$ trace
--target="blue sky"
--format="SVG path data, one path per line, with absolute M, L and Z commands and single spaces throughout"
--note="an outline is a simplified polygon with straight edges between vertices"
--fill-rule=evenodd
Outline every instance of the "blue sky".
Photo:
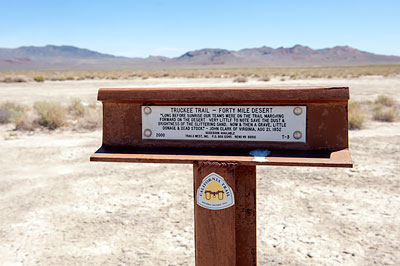
M 187 51 L 204 48 L 222 48 L 236 50 L 244 48 L 259 47 L 264 45 L 276 48 L 281 46 L 290 47 L 296 44 L 308 45 L 313 49 L 331 47 L 337 45 L 348 45 L 358 49 L 386 55 L 400 55 L 400 1 L 339 0 L 301 1 L 256 1 L 252 0 L 234 1 L 192 1 L 188 0 L 184 1 L 131 1 L 115 0 L 111 1 L 57 0 L 1 0 L 0 25 L 0 48 L 13 48 L 26 45 L 42 46 L 48 44 L 71 45 L 117 55 L 145 57 L 151 55 L 177 56 Z

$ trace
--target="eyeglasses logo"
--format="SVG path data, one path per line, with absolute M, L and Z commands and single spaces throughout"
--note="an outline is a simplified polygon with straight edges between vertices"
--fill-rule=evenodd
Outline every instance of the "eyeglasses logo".
M 208 190 L 206 190 L 205 193 L 205 197 L 207 200 L 211 200 L 211 197 L 216 198 L 217 195 L 218 199 L 219 200 L 223 200 L 224 198 L 224 191 L 220 190 L 215 192 Z

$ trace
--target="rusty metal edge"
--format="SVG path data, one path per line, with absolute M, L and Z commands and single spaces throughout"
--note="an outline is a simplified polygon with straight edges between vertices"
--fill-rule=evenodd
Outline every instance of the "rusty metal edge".
M 154 154 L 131 154 L 109 153 L 95 153 L 90 156 L 90 161 L 99 162 L 118 162 L 141 163 L 157 163 L 180 164 L 192 164 L 197 161 L 216 161 L 231 162 L 243 165 L 259 165 L 282 166 L 296 166 L 319 167 L 329 167 L 352 168 L 353 164 L 350 153 L 348 149 L 344 149 L 338 151 L 332 152 L 330 158 L 315 158 L 281 157 L 266 157 L 266 161 L 255 161 L 253 156 L 221 156 L 199 155 L 176 155 Z
M 312 87 L 286 86 L 284 87 L 204 87 L 178 88 L 174 87 L 162 88 L 153 87 L 143 88 L 100 88 L 98 92 L 98 100 L 103 101 L 130 101 L 146 103 L 147 102 L 193 102 L 204 101 L 231 102 L 235 101 L 244 102 L 251 102 L 263 100 L 274 101 L 294 101 L 324 101 L 328 100 L 333 101 L 347 101 L 349 98 L 349 87 L 328 87 L 318 86 Z M 318 95 L 316 99 L 314 95 Z

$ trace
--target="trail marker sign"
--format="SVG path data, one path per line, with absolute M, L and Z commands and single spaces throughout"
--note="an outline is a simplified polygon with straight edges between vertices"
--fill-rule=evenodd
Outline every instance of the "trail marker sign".
M 224 88 L 213 87 L 211 88 L 154 88 L 100 89 L 97 97 L 103 104 L 103 145 L 91 156 L 90 161 L 146 163 L 180 163 L 193 164 L 196 266 L 212 265 L 256 265 L 256 165 L 339 167 L 352 167 L 352 162 L 348 147 L 348 111 L 349 89 L 345 87 L 244 87 Z

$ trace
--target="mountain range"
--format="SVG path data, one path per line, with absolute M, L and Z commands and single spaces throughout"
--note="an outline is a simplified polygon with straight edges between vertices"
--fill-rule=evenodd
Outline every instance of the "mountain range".
M 236 51 L 223 49 L 205 49 L 189 51 L 178 57 L 150 56 L 146 58 L 135 58 L 116 56 L 71 46 L 63 46 L 47 45 L 43 47 L 25 46 L 13 49 L 7 48 L 0 48 L 0 70 L 27 70 L 50 69 L 118 69 L 141 68 L 190 68 L 213 67 L 225 68 L 236 67 L 275 67 L 308 66 L 338 66 L 384 64 L 400 64 L 400 56 L 394 56 L 380 55 L 363 51 L 347 46 L 338 46 L 322 49 L 313 49 L 306 46 L 298 45 L 288 48 L 280 47 L 275 49 L 265 46 L 258 48 L 249 48 Z

